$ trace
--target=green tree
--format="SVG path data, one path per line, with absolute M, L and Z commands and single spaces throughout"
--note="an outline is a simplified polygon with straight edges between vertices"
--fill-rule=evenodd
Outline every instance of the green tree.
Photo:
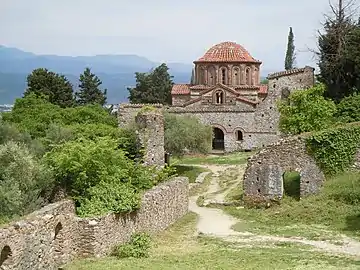
M 353 122 L 360 121 L 360 94 L 353 94 L 353 95 L 343 98 L 337 105 L 337 111 L 336 115 L 340 122 L 343 122 L 348 123 Z
M 80 90 L 76 93 L 77 101 L 78 105 L 93 104 L 100 104 L 101 106 L 105 105 L 106 101 L 107 88 L 103 91 L 101 91 L 99 87 L 102 85 L 102 82 L 95 74 L 91 73 L 91 72 L 90 68 L 86 68 L 83 73 L 84 74 L 81 74 L 79 79 L 80 83 L 79 86 Z
M 318 43 L 318 50 L 317 54 L 319 59 L 318 63 L 320 71 L 318 78 L 319 82 L 324 83 L 326 87 L 325 96 L 330 98 L 336 102 L 338 102 L 343 98 L 356 92 L 360 85 L 360 47 L 358 46 L 360 39 L 360 32 L 359 27 L 352 18 L 352 14 L 349 8 L 352 2 L 350 0 L 345 3 L 340 0 L 338 6 L 335 7 L 331 5 L 331 9 L 333 12 L 332 16 L 327 16 L 324 25 L 324 32 L 319 34 Z
M 50 103 L 57 105 L 61 107 L 70 107 L 74 105 L 73 88 L 71 84 L 66 77 L 53 72 L 43 68 L 39 68 L 34 70 L 27 78 L 27 88 L 24 94 L 24 98 L 30 94 L 33 93 L 39 96 L 45 96 Z
M 165 150 L 175 156 L 180 156 L 184 154 L 186 150 L 195 153 L 200 153 L 207 154 L 211 148 L 212 136 L 212 127 L 202 124 L 198 119 L 194 117 L 184 116 L 180 116 L 172 114 L 165 114 Z
M 286 54 L 285 61 L 285 70 L 289 70 L 295 68 L 295 60 L 296 58 L 295 53 L 294 36 L 293 31 L 291 26 L 289 32 L 288 37 L 288 41 Z
M 336 107 L 334 102 L 323 97 L 323 93 L 325 92 L 325 86 L 322 84 L 318 84 L 313 87 L 305 90 L 299 90 L 291 93 L 288 99 L 280 101 L 278 105 L 278 108 L 280 112 L 280 121 L 279 125 L 282 132 L 289 134 L 298 134 L 311 131 L 318 131 L 328 127 L 334 122 L 334 115 L 336 112 Z
M 191 85 L 195 85 L 195 71 L 193 67 L 192 71 L 190 83 Z
M 129 99 L 131 103 L 145 103 L 143 104 L 152 103 L 171 104 L 171 90 L 173 85 L 172 76 L 169 74 L 167 65 L 164 63 L 157 67 L 149 73 L 135 73 L 136 81 L 136 86 L 133 88 L 128 88 L 129 94 Z

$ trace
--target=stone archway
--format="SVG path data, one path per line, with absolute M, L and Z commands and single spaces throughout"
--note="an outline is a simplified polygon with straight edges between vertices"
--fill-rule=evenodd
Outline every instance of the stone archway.
M 215 150 L 223 150 L 225 149 L 224 140 L 224 131 L 217 127 L 213 127 L 213 134 L 212 149 Z

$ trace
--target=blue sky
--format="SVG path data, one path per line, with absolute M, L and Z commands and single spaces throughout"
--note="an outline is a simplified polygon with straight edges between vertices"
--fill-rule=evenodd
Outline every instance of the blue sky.
M 100 0 L 0 0 L 0 44 L 40 54 L 77 55 L 116 54 L 137 54 L 155 61 L 178 62 L 190 63 L 199 57 L 212 45 L 224 41 L 235 41 L 247 48 L 254 57 L 263 61 L 264 68 L 282 69 L 289 25 L 293 27 L 296 45 L 298 66 L 314 65 L 313 55 L 307 50 L 316 46 L 316 31 L 320 28 L 324 13 L 329 12 L 328 0 L 208 0 Z

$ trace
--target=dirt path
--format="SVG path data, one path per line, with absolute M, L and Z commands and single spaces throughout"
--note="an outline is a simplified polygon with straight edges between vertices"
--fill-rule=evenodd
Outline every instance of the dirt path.
M 197 225 L 197 233 L 221 238 L 224 240 L 239 244 L 262 245 L 277 242 L 284 242 L 299 243 L 312 246 L 316 249 L 333 253 L 350 255 L 360 257 L 360 242 L 344 236 L 341 245 L 334 244 L 327 241 L 316 241 L 299 238 L 289 238 L 264 235 L 256 235 L 249 232 L 236 232 L 231 227 L 240 221 L 225 213 L 220 209 L 215 208 L 203 207 L 198 206 L 196 202 L 199 196 L 207 196 L 211 197 L 211 203 L 222 203 L 225 199 L 225 197 L 229 190 L 237 185 L 241 182 L 241 174 L 236 182 L 232 183 L 224 190 L 222 190 L 219 184 L 220 178 L 224 171 L 230 168 L 234 168 L 234 166 L 218 165 L 204 165 L 203 167 L 208 168 L 212 173 L 212 178 L 208 190 L 204 193 L 191 197 L 189 201 L 189 210 L 198 214 L 199 218 Z M 243 174 L 243 168 L 239 167 L 239 171 Z

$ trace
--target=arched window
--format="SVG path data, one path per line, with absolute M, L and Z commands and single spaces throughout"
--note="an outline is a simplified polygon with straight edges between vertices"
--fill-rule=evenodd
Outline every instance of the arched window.
M 208 85 L 215 85 L 216 79 L 215 68 L 212 66 L 208 68 Z
M 243 139 L 243 135 L 242 131 L 238 130 L 236 132 L 236 140 L 238 141 L 242 141 Z
M 226 84 L 226 70 L 227 69 L 223 68 L 221 70 L 221 82 L 222 84 Z
M 250 75 L 250 68 L 248 68 L 250 67 L 246 68 L 246 73 L 245 71 L 246 75 L 245 73 L 246 80 L 246 84 L 249 85 L 250 85 L 251 81 L 249 80 L 251 80 Z
M 220 90 L 218 91 L 216 91 L 214 96 L 215 100 L 215 103 L 218 104 L 223 104 L 224 102 L 224 92 Z
M 240 85 L 240 72 L 239 68 L 235 67 L 237 68 L 234 68 L 233 73 L 233 85 Z
M 257 85 L 259 82 L 259 78 L 258 75 L 259 77 L 259 72 L 258 68 L 255 68 L 254 71 L 253 85 Z
M 5 245 L 1 251 L 0 257 L 0 267 L 2 268 L 1 266 L 7 266 L 9 262 L 10 257 L 11 259 L 12 253 L 11 249 L 7 244 L 6 247 Z

